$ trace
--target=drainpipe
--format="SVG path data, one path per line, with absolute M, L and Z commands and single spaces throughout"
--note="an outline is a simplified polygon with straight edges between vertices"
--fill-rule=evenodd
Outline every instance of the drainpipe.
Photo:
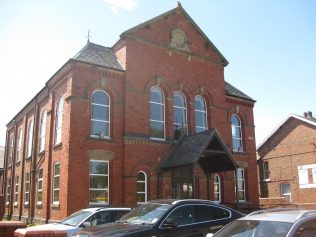
M 33 137 L 32 146 L 32 154 L 31 161 L 30 186 L 30 203 L 29 207 L 30 215 L 30 220 L 32 224 L 33 222 L 34 215 L 35 209 L 35 191 L 36 183 L 35 185 L 36 177 L 36 169 L 37 157 L 37 153 L 38 129 L 39 112 L 38 107 L 38 103 L 36 99 L 35 100 L 34 119 L 33 129 L 32 134 L 33 132 L 32 139 Z
M 55 96 L 54 92 L 49 92 L 51 98 L 51 102 L 50 121 L 49 139 L 48 158 L 48 167 L 47 186 L 47 195 L 46 214 L 46 218 L 45 222 L 48 223 L 49 218 L 50 220 L 51 201 L 51 187 L 52 183 L 51 179 L 52 173 L 52 154 L 54 134 L 54 115 L 55 105 L 54 100 L 55 102 Z
M 235 192 L 236 200 L 236 209 L 239 210 L 239 205 L 238 192 L 238 188 L 237 173 L 237 169 L 239 168 L 235 168 L 235 190 L 236 194 Z
M 24 181 L 25 163 L 26 146 L 27 144 L 26 140 L 27 136 L 27 125 L 28 120 L 26 115 L 24 118 L 24 129 L 23 133 L 24 135 L 23 142 L 23 146 L 21 158 L 21 177 L 20 181 L 21 185 L 20 190 L 21 190 L 21 194 L 19 198 L 20 207 L 19 214 L 19 219 L 21 219 L 21 215 L 22 217 L 24 203 L 23 202 L 23 195 L 24 193 L 22 192 L 24 185 Z
M 15 158 L 16 152 L 15 153 L 16 139 L 16 132 L 17 134 L 16 122 L 17 121 L 13 120 L 14 124 L 14 130 L 13 143 L 12 150 L 10 152 L 12 153 L 11 168 L 11 188 L 10 193 L 11 191 L 9 204 L 10 210 L 10 215 L 12 218 L 13 210 L 13 206 L 15 187 L 14 188 L 15 180 L 15 166 L 16 166 L 15 162 Z M 10 147 L 10 144 L 9 145 Z
M 7 180 L 8 182 L 7 178 L 8 168 L 7 162 L 8 156 L 7 158 L 8 154 L 8 147 L 9 141 L 8 130 L 6 130 L 6 141 L 4 157 L 5 157 L 4 162 L 4 180 L 2 189 L 2 193 L 4 193 L 5 201 L 4 199 L 5 205 L 6 207 L 7 190 Z M 9 209 L 8 211 L 8 217 L 9 215 Z

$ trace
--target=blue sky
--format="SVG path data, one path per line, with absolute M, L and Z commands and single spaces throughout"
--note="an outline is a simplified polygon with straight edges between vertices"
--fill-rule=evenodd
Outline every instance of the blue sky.
M 316 62 L 316 1 L 308 0 L 193 0 L 182 0 L 181 3 L 184 8 L 230 63 L 225 69 L 225 80 L 229 82 L 257 101 L 254 107 L 257 145 L 281 122 L 291 113 L 301 115 L 306 111 L 313 111 L 316 115 L 316 78 L 315 74 Z M 44 87 L 45 83 L 69 58 L 74 56 L 86 43 L 88 29 L 91 36 L 90 41 L 106 46 L 111 46 L 118 40 L 121 33 L 128 29 L 175 7 L 177 1 L 121 0 L 0 0 L 0 75 L 1 79 L 0 94 L 0 145 L 4 146 L 5 138 L 6 124 Z

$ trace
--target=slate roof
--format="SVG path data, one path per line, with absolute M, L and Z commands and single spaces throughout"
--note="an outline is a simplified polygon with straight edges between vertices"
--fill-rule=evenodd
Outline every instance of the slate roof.
M 225 87 L 226 95 L 235 97 L 248 100 L 254 102 L 256 101 L 254 100 L 250 97 L 235 87 L 229 83 L 225 81 Z
M 237 167 L 237 165 L 232 158 L 231 154 L 222 141 L 218 134 L 216 129 L 213 129 L 202 132 L 196 134 L 183 136 L 173 148 L 166 158 L 162 163 L 160 167 L 162 169 L 166 169 L 175 167 L 188 165 L 197 163 L 201 158 L 203 154 L 215 137 L 216 137 L 221 146 L 221 151 L 225 152 L 226 157 L 225 161 L 222 159 L 227 167 L 229 166 L 230 170 L 233 167 Z M 216 159 L 216 163 L 219 161 Z
M 97 65 L 106 67 L 120 70 L 124 70 L 114 52 L 113 52 L 111 48 L 106 47 L 89 42 L 88 42 L 85 47 L 80 50 L 73 58 L 75 60 L 83 62 Z

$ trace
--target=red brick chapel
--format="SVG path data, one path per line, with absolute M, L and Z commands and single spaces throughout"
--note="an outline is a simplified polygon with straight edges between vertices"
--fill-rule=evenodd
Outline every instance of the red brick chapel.
M 172 198 L 194 198 L 207 199 L 236 206 L 247 205 L 258 205 L 258 190 L 253 109 L 255 101 L 251 98 L 224 80 L 224 69 L 229 63 L 183 8 L 180 3 L 176 8 L 123 32 L 118 42 L 111 48 L 88 42 L 79 53 L 65 63 L 46 83 L 43 89 L 36 94 L 7 125 L 7 135 L 5 153 L 4 184 L 2 190 L 5 196 L 5 216 L 35 222 L 47 222 L 61 219 L 78 210 L 90 206 L 135 206 L 153 199 Z

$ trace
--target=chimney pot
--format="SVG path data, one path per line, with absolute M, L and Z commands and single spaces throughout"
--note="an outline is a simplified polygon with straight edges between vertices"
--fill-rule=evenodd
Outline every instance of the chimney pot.
M 303 114 L 305 119 L 306 117 L 307 119 L 307 112 L 305 112 Z
M 312 111 L 307 111 L 307 117 L 308 119 L 312 119 L 313 118 L 312 113 Z

